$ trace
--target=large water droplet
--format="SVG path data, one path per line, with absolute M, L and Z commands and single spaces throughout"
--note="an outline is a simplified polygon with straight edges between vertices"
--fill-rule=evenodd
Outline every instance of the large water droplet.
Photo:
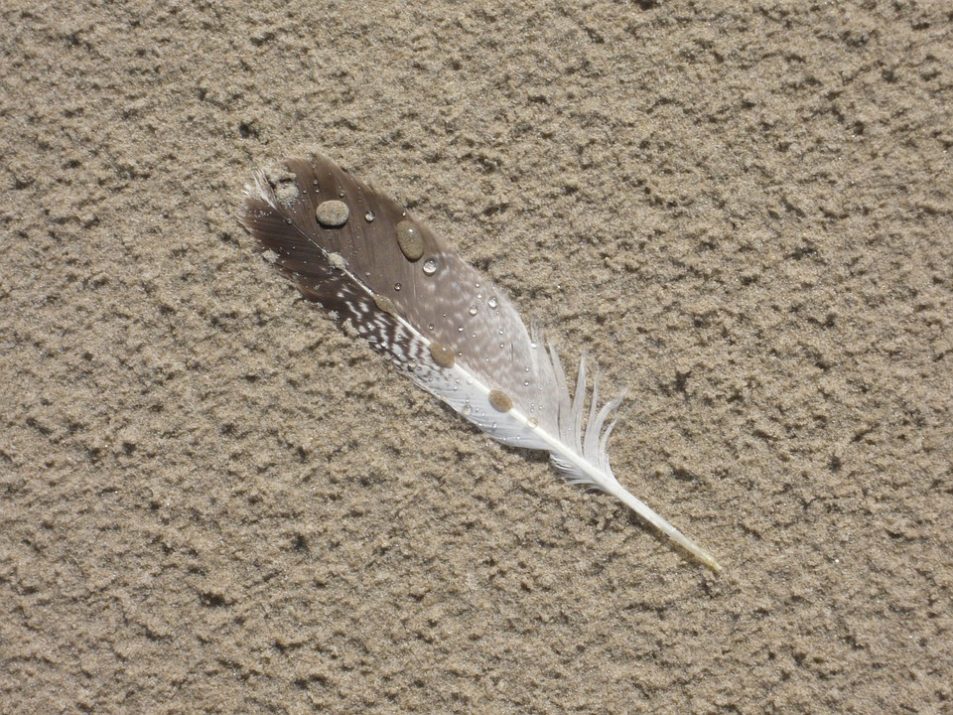
M 436 273 L 438 266 L 436 259 L 432 258 L 427 258 L 422 265 L 422 269 L 425 275 L 430 276 L 434 275 Z
M 421 258 L 424 252 L 424 243 L 422 235 L 414 223 L 409 220 L 402 220 L 397 224 L 396 231 L 396 238 L 400 249 L 404 256 L 410 261 L 415 262 Z
M 324 227 L 334 228 L 342 226 L 347 222 L 349 215 L 348 205 L 341 201 L 335 200 L 330 200 L 323 202 L 316 207 L 316 219 Z

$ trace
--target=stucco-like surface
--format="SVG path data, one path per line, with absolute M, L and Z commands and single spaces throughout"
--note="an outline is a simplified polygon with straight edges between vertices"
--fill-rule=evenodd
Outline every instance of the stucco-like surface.
M 949 522 L 953 507 L 953 121 L 953 18 L 943 2 L 652 2 L 538 3 L 257 3 L 49 3 L 12 0 L 0 10 L 0 707 L 3 713 L 772 712 L 948 712 L 953 706 L 953 566 Z M 500 447 L 442 407 L 295 295 L 255 254 L 237 219 L 243 185 L 255 166 L 315 147 L 394 193 L 557 335 L 570 363 L 585 349 L 602 365 L 609 388 L 629 393 L 610 449 L 619 480 L 718 556 L 727 570 L 717 577 L 686 561 L 608 498 L 580 493 L 561 483 L 544 461 Z

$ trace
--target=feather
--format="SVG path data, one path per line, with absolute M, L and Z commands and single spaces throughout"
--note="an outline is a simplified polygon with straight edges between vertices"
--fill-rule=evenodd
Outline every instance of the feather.
M 309 300 L 322 306 L 349 332 L 365 339 L 415 382 L 499 442 L 509 446 L 548 452 L 554 468 L 570 483 L 611 494 L 637 513 L 640 517 L 714 571 L 721 570 L 715 559 L 628 491 L 616 479 L 608 462 L 607 443 L 615 422 L 608 422 L 621 397 L 599 406 L 599 379 L 594 375 L 592 395 L 587 401 L 587 365 L 582 357 L 572 395 L 558 354 L 536 325 L 528 329 L 507 296 L 389 197 L 358 181 L 326 157 L 287 160 L 279 171 L 258 171 L 247 188 L 242 222 L 278 270 Z

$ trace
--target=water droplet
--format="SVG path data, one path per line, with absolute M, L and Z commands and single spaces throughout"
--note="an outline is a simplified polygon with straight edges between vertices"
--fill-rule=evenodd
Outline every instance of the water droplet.
M 368 223 L 373 222 L 375 218 L 375 214 L 371 211 L 367 211 L 365 215 L 365 219 Z
M 429 258 L 424 261 L 422 268 L 425 275 L 430 276 L 434 275 L 436 273 L 438 266 L 436 259 L 432 258 Z
M 342 226 L 347 222 L 349 215 L 349 208 L 344 202 L 337 200 L 322 201 L 315 210 L 316 219 L 323 227 L 334 228 Z
M 513 407 L 513 403 L 511 398 L 506 393 L 501 390 L 495 388 L 489 391 L 488 399 L 491 406 L 497 411 L 503 413 L 510 411 Z
M 402 220 L 397 224 L 396 231 L 396 238 L 400 249 L 404 256 L 411 262 L 415 262 L 421 258 L 424 252 L 424 242 L 420 231 L 412 221 L 408 220 Z
M 530 385 L 530 381 L 529 380 L 525 380 L 523 383 L 524 387 L 528 387 Z
M 379 310 L 394 316 L 398 314 L 396 306 L 390 299 L 385 296 L 377 294 L 374 294 L 374 301 Z
M 396 291 L 400 291 L 401 289 L 401 285 L 399 282 L 394 284 L 394 290 Z
M 538 419 L 534 416 L 533 416 L 528 419 L 528 424 L 530 428 L 534 428 L 535 429 L 538 425 Z
M 488 306 L 492 309 L 496 309 L 498 306 L 498 302 L 496 298 L 492 296 L 487 300 Z
M 461 409 L 461 413 L 465 416 L 469 416 L 472 412 L 472 408 L 470 404 L 471 403 L 465 403 Z
M 447 368 L 453 367 L 454 363 L 454 356 L 452 351 L 448 346 L 435 342 L 430 344 L 430 352 L 432 360 L 440 367 Z
M 476 306 L 474 305 L 469 308 L 468 312 L 471 316 L 475 316 L 477 314 L 478 310 Z
M 431 324 L 428 324 L 428 330 L 430 331 L 434 331 L 435 327 L 433 323 L 429 323 Z

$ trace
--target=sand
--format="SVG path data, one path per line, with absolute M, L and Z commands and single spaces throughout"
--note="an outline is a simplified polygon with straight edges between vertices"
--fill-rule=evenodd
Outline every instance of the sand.
M 2 713 L 630 713 L 953 712 L 953 427 L 953 16 L 945 2 L 689 2 L 497 3 L 61 3 L 6 0 L 0 13 L 0 699 Z M 510 293 L 525 315 L 541 316 L 571 364 L 585 350 L 602 365 L 608 390 L 628 393 L 610 450 L 619 480 L 718 556 L 727 569 L 717 576 L 687 561 L 610 499 L 568 488 L 542 460 L 497 445 L 419 390 L 297 295 L 260 259 L 237 220 L 243 184 L 257 166 L 316 148 L 393 193 Z

